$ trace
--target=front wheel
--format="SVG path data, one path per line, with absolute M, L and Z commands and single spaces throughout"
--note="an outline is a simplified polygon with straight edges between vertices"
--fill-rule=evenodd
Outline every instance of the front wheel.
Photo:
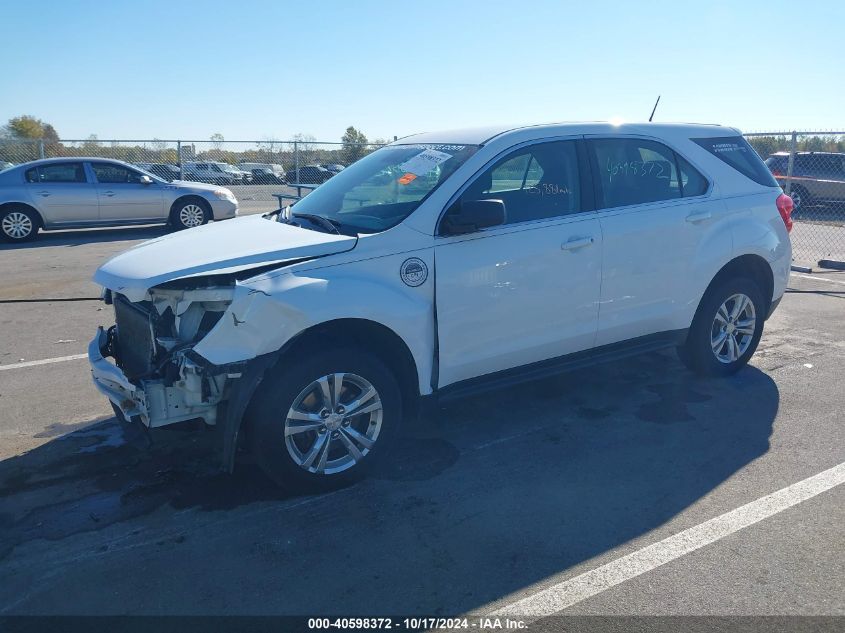
M 726 376 L 734 373 L 747 364 L 757 347 L 762 333 L 765 316 L 765 304 L 762 293 L 753 280 L 746 278 L 737 278 L 717 284 L 709 289 L 702 300 L 689 331 L 686 343 L 678 349 L 681 360 L 696 373 L 703 376 Z
M 362 350 L 348 348 L 316 352 L 308 359 L 274 368 L 265 378 L 246 413 L 245 422 L 251 449 L 263 471 L 278 484 L 290 488 L 305 490 L 323 490 L 341 487 L 358 479 L 387 451 L 399 428 L 402 412 L 400 389 L 392 373 L 379 359 Z
M 211 213 L 209 208 L 203 203 L 198 200 L 188 200 L 178 203 L 171 213 L 170 223 L 175 229 L 180 230 L 200 226 L 207 223 L 211 218 Z

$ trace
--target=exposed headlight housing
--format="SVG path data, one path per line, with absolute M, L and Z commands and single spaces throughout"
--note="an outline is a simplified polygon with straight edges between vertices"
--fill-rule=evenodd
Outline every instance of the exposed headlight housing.
M 221 188 L 213 191 L 213 195 L 221 200 L 227 200 L 231 202 L 236 202 L 236 199 L 234 195 L 230 190 Z

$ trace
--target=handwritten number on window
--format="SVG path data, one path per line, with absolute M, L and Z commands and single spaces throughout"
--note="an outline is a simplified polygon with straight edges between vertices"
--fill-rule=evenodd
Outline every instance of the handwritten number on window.
M 665 173 L 664 161 L 634 161 L 614 162 L 608 157 L 606 170 L 609 176 L 608 182 L 612 184 L 614 176 L 630 176 L 651 177 L 659 179 L 669 179 L 670 175 Z

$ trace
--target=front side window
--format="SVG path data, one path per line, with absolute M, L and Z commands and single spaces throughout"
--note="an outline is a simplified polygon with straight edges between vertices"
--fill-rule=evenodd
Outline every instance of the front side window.
M 594 165 L 597 171 L 600 190 L 599 197 L 600 206 L 604 208 L 641 204 L 680 198 L 682 194 L 673 150 L 659 143 L 642 139 L 620 138 L 612 139 L 592 139 L 590 144 Z
M 423 201 L 479 148 L 474 145 L 450 144 L 409 144 L 385 146 L 359 160 L 328 180 L 293 206 L 292 213 L 304 213 L 321 216 L 340 226 L 342 231 L 366 233 L 380 232 L 398 224 L 414 211 Z M 302 167 L 299 174 L 304 175 L 306 167 Z
M 141 173 L 116 164 L 108 163 L 91 163 L 92 167 L 99 183 L 104 184 L 139 184 L 141 181 Z
M 556 141 L 531 145 L 517 150 L 499 160 L 473 181 L 460 197 L 460 201 L 492 199 L 500 200 L 505 203 L 506 224 L 511 224 L 552 218 L 581 211 L 580 183 L 577 154 L 575 141 Z
M 26 181 L 30 183 L 86 183 L 86 178 L 82 162 L 69 162 L 67 163 L 57 163 L 44 165 L 28 170 L 25 175 Z

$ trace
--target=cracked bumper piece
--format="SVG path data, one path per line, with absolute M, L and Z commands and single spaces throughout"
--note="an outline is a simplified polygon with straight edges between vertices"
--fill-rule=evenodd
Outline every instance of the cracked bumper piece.
M 201 380 L 196 371 L 197 367 L 191 363 L 182 367 L 182 379 L 173 385 L 166 385 L 163 380 L 139 380 L 139 386 L 130 381 L 119 367 L 105 357 L 108 336 L 101 326 L 88 348 L 88 357 L 95 387 L 102 393 L 129 419 L 139 419 L 141 423 L 150 428 L 155 428 L 191 419 L 202 418 L 207 424 L 215 425 L 217 415 L 217 402 L 203 402 Z

